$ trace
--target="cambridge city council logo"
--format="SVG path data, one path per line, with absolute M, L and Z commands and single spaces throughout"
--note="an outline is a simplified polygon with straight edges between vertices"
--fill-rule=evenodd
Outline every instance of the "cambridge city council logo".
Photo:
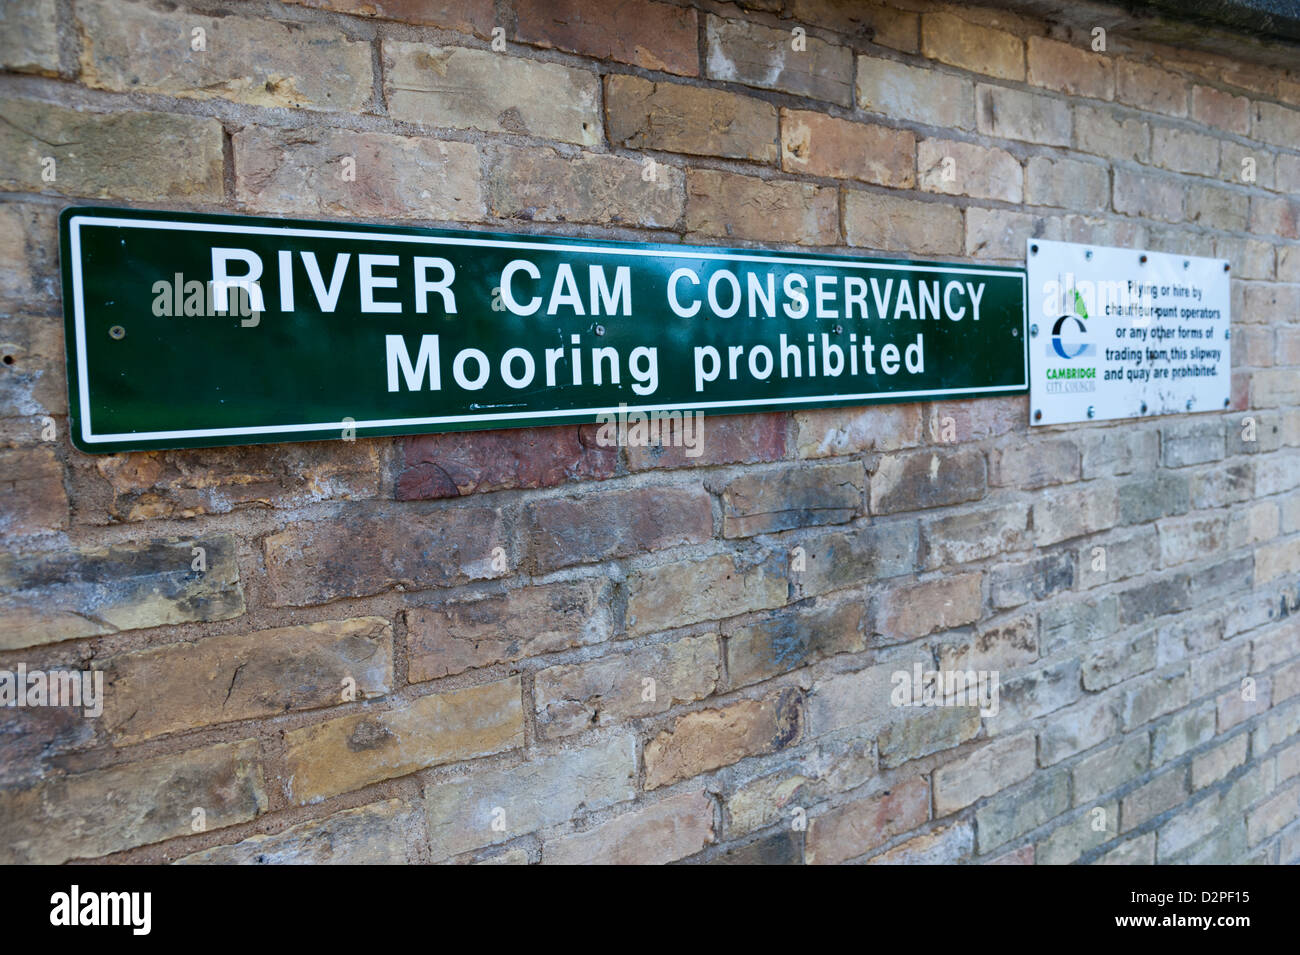
M 1046 372 L 1048 393 L 1082 393 L 1095 391 L 1096 367 L 1073 363 L 1075 359 L 1094 357 L 1096 353 L 1096 345 L 1086 339 L 1088 314 L 1085 302 L 1077 289 L 1073 289 L 1074 311 L 1061 314 L 1054 323 L 1045 350 L 1048 358 L 1072 363 L 1064 367 L 1049 367 Z

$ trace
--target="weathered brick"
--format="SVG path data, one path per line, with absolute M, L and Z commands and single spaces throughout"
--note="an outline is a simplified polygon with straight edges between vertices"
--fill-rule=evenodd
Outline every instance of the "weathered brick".
M 695 236 L 707 236 L 809 245 L 830 245 L 838 242 L 838 190 L 813 184 L 781 180 L 766 180 L 716 170 L 690 169 L 687 179 L 686 228 Z
M 643 568 L 628 575 L 627 627 L 632 634 L 640 634 L 782 606 L 786 603 L 788 587 L 783 568 L 771 559 L 755 564 L 747 564 L 729 553 L 703 559 Z
M 1196 85 L 1192 88 L 1191 117 L 1202 124 L 1245 136 L 1249 134 L 1250 124 L 1249 100 L 1245 97 L 1235 95 L 1206 86 Z
M 1034 865 L 1034 846 L 1030 844 L 988 860 L 982 864 L 993 865 Z
M 968 861 L 974 850 L 974 829 L 969 823 L 959 822 L 950 826 L 937 828 L 928 833 L 910 839 L 870 859 L 867 864 L 902 865 L 954 865 Z
M 1213 554 L 1224 546 L 1227 532 L 1227 524 L 1223 517 L 1216 515 L 1207 517 L 1198 515 L 1187 518 L 1162 520 L 1159 525 L 1161 565 L 1168 567 Z
M 777 770 L 742 780 L 725 800 L 729 836 L 753 832 L 791 818 L 795 810 L 820 801 L 833 794 L 856 788 L 876 775 L 877 769 L 872 740 L 850 739 L 823 742 L 813 749 L 788 752 Z
M 1293 618 L 1274 626 L 1261 628 L 1250 642 L 1251 659 L 1250 672 L 1259 673 L 1270 669 L 1300 653 L 1300 621 Z M 1273 617 L 1274 607 L 1269 606 L 1269 617 Z M 1256 597 L 1253 601 L 1258 607 L 1259 601 Z M 1291 609 L 1289 601 L 1284 609 Z M 1273 601 L 1264 598 L 1270 605 Z
M 654 82 L 630 75 L 615 74 L 605 77 L 605 101 L 611 142 L 633 149 L 654 149 L 698 155 L 709 155 L 771 163 L 778 158 L 778 112 L 774 106 L 757 99 L 722 91 L 671 83 Z
M 1272 145 L 1293 148 L 1294 144 L 1300 140 L 1300 111 L 1268 102 L 1253 101 L 1253 138 Z
M 47 533 L 68 527 L 68 497 L 63 482 L 63 470 L 51 447 L 24 449 L 0 449 L 0 531 L 8 539 Z
M 976 572 L 940 578 L 922 583 L 910 583 L 892 587 L 880 596 L 873 604 L 875 633 L 884 637 L 884 643 L 906 642 L 932 633 L 965 625 L 977 621 L 982 613 L 981 573 Z
M 1172 718 L 1158 726 L 1152 735 L 1151 752 L 1151 766 L 1155 768 L 1166 764 L 1210 741 L 1215 735 L 1215 708 L 1211 703 L 1177 713 Z
M 970 80 L 950 74 L 887 60 L 864 56 L 857 59 L 856 100 L 861 109 L 893 118 L 914 121 L 937 127 L 970 130 L 975 129 L 973 87 Z
M 1227 540 L 1228 548 L 1233 549 L 1267 541 L 1277 536 L 1279 529 L 1279 508 L 1273 501 L 1261 501 L 1242 510 L 1234 511 L 1228 519 Z
M 1127 481 L 1120 486 L 1118 493 L 1118 521 L 1122 525 L 1148 523 L 1164 517 L 1180 515 L 1187 512 L 1191 504 L 1190 480 L 1187 475 L 1161 472 L 1149 478 Z
M 986 727 L 989 735 L 1001 734 L 1047 714 L 1052 713 L 1076 702 L 1082 694 L 1080 683 L 1080 661 L 1076 659 L 1041 667 L 1035 670 L 1019 673 L 1012 678 L 1000 680 L 997 713 L 986 720 Z
M 1020 505 L 1003 505 L 969 510 L 924 522 L 921 526 L 921 564 L 924 569 L 936 569 L 983 559 L 1005 552 L 1020 550 L 1028 543 L 1028 509 Z
M 1033 615 L 1021 614 L 980 626 L 974 634 L 938 643 L 935 648 L 940 668 L 953 671 L 986 670 L 1007 671 L 1034 663 L 1038 659 L 1037 622 Z
M 1015 203 L 1021 202 L 1023 197 L 1023 171 L 1019 161 L 1005 150 L 961 142 L 936 139 L 923 139 L 917 146 L 917 163 L 919 184 L 922 191 L 995 199 Z
M 1082 673 L 1084 688 L 1090 691 L 1102 690 L 1154 668 L 1156 664 L 1156 640 L 1153 631 L 1130 637 L 1121 637 L 1100 647 L 1089 654 L 1083 661 Z
M 877 731 L 892 722 L 901 718 L 901 710 L 892 704 L 891 699 L 900 665 L 893 663 L 882 663 L 854 672 L 841 673 L 818 679 L 808 699 L 808 718 L 809 736 L 823 736 L 851 727 L 856 730 Z
M 192 833 L 193 808 L 203 808 L 208 831 L 248 821 L 265 811 L 268 803 L 256 740 L 242 740 L 75 774 L 54 776 L 30 789 L 0 791 L 0 862 L 7 864 L 59 864 L 74 859 L 87 859 Z
M 1190 682 L 1185 668 L 1161 671 L 1124 686 L 1121 711 L 1124 730 L 1128 731 L 1181 708 L 1188 703 L 1190 694 Z
M 666 730 L 646 742 L 644 751 L 645 789 L 650 790 L 736 763 L 744 758 L 776 752 L 796 743 L 802 735 L 805 721 L 803 697 L 797 689 L 787 688 L 779 693 L 760 700 L 743 700 L 721 708 L 695 711 L 679 718 Z
M 1156 126 L 1152 133 L 1152 164 L 1169 170 L 1206 176 L 1214 176 L 1220 167 L 1219 141 L 1213 137 L 1184 129 Z
M 73 500 L 79 503 L 78 522 L 101 523 L 189 517 L 256 507 L 288 508 L 333 498 L 355 500 L 377 497 L 383 482 L 381 451 L 375 443 L 330 441 L 238 447 L 217 455 L 205 450 L 179 450 L 97 455 L 92 458 L 73 457 L 70 478 Z
M 989 576 L 989 601 L 991 606 L 1001 609 L 1019 606 L 1028 602 L 1042 600 L 1073 587 L 1075 579 L 1074 555 L 1067 551 L 1059 551 L 1011 564 L 1003 564 L 993 568 Z
M 1114 170 L 1113 203 L 1115 211 L 1126 214 L 1143 216 L 1169 222 L 1179 222 L 1183 220 L 1184 187 L 1180 181 L 1171 177 L 1155 176 L 1145 172 L 1137 172 L 1124 168 L 1118 168 Z
M 598 446 L 592 426 L 460 432 L 417 436 L 404 439 L 404 465 L 396 480 L 396 495 L 399 500 L 424 500 L 506 489 L 553 487 L 573 480 L 598 479 L 612 476 L 617 468 L 618 448 Z
M 1224 811 L 1219 796 L 1215 794 L 1194 804 L 1189 808 L 1176 814 L 1158 829 L 1158 857 L 1162 863 L 1188 847 L 1203 843 L 1224 820 Z
M 1115 86 L 1112 64 L 1108 56 L 1093 51 L 1089 48 L 1042 37 L 1030 36 L 1027 42 L 1028 81 L 1031 85 L 1040 86 L 1070 95 L 1099 99 L 1113 99 Z
M 92 87 L 120 92 L 147 92 L 204 99 L 226 99 L 267 107 L 358 112 L 371 105 L 373 88 L 370 43 L 349 39 L 337 28 L 311 23 L 285 23 L 271 19 L 234 16 L 203 17 L 190 11 L 112 0 L 90 0 L 77 6 L 77 26 L 82 39 L 81 81 Z M 188 38 L 196 27 L 205 31 L 206 51 L 193 52 Z
M 912 188 L 915 183 L 915 161 L 916 137 L 912 132 L 876 125 L 851 122 L 812 111 L 781 109 L 782 168 L 787 172 L 839 179 L 848 179 L 897 188 Z
M 489 210 L 494 217 L 550 222 L 573 222 L 667 228 L 676 227 L 685 210 L 685 174 L 676 167 L 657 162 L 652 180 L 646 181 L 644 164 L 629 158 L 585 153 L 577 157 L 562 157 L 551 149 L 501 147 L 495 152 L 488 185 Z
M 1198 756 L 1192 761 L 1191 776 L 1191 785 L 1193 790 L 1199 790 L 1223 779 L 1246 761 L 1249 739 L 1249 734 L 1241 733 L 1225 743 Z
M 1079 544 L 1076 553 L 1076 587 L 1080 590 L 1141 575 L 1160 565 L 1160 537 L 1155 527 L 1142 525 L 1131 529 L 1112 532 L 1103 538 L 1090 538 Z
M 862 511 L 864 476 L 861 464 L 853 463 L 824 465 L 748 473 L 733 480 L 722 490 L 723 534 L 727 538 L 745 537 L 795 528 L 848 522 Z
M 1300 572 L 1300 537 L 1294 537 L 1262 545 L 1255 550 L 1255 582 L 1261 584 Z
M 802 865 L 802 839 L 799 833 L 792 830 L 779 832 L 739 847 L 728 847 L 708 860 L 707 865 Z
M 1278 154 L 1275 169 L 1277 191 L 1295 194 L 1300 191 L 1300 156 L 1285 154 Z
M 1039 546 L 1047 546 L 1064 540 L 1105 530 L 1115 525 L 1119 516 L 1119 504 L 1114 486 L 1098 486 L 1094 484 L 1080 489 L 1069 488 L 1043 493 L 1041 498 L 1033 504 L 1032 518 Z
M 29 3 L 7 3 L 2 12 L 4 29 L 0 33 L 0 66 L 6 70 L 54 75 L 59 66 L 58 20 L 55 0 L 34 0 Z
M 710 418 L 706 424 L 700 421 L 694 433 L 680 427 L 675 421 L 664 422 L 660 444 L 627 446 L 626 451 L 628 469 L 632 472 L 659 468 L 702 467 L 724 464 L 750 464 L 777 461 L 786 458 L 788 416 L 782 413 L 729 415 Z
M 1300 403 L 1300 380 L 1293 369 L 1266 369 L 1257 371 L 1252 375 L 1251 390 L 1251 406 L 1256 407 L 1268 408 L 1283 405 Z
M 706 792 L 687 792 L 671 796 L 656 803 L 639 807 L 584 832 L 565 835 L 543 841 L 542 863 L 564 865 L 587 864 L 663 864 L 692 855 L 714 841 L 713 804 Z
M 1126 832 L 1176 806 L 1187 797 L 1187 766 L 1181 766 L 1155 777 L 1150 781 L 1127 795 L 1121 800 L 1121 817 L 1122 831 Z
M 1300 238 L 1300 201 L 1287 197 L 1280 198 L 1251 196 L 1249 230 L 1257 234 L 1286 239 Z M 1270 289 L 1266 291 L 1275 293 L 1283 290 Z M 1285 292 L 1294 292 L 1288 288 Z
M 46 410 L 66 412 L 66 388 L 56 375 L 41 374 L 38 383 L 32 376 L 46 368 L 57 368 L 57 360 L 63 356 L 62 321 L 38 317 L 47 310 L 42 304 L 56 298 L 59 280 L 57 224 L 54 209 L 47 206 L 7 201 L 0 208 L 0 302 L 29 302 L 33 304 L 32 314 L 0 314 L 0 338 L 17 365 L 0 382 L 0 405 L 5 415 L 35 413 Z M 14 392 L 19 383 L 27 383 L 34 400 L 37 392 L 43 400 L 35 410 L 27 410 Z M 34 357 L 44 360 L 29 368 L 26 360 Z
M 876 44 L 909 53 L 918 53 L 919 16 L 915 13 L 898 9 L 879 3 L 844 2 L 846 0 L 793 0 L 790 13 L 796 20 L 872 41 Z
M 1074 794 L 1074 806 L 1091 805 L 1101 797 L 1122 787 L 1144 774 L 1149 766 L 1149 744 L 1146 734 L 1138 734 L 1099 751 L 1075 764 L 1071 772 Z
M 852 454 L 869 450 L 889 451 L 924 444 L 920 407 L 915 404 L 875 405 L 858 408 L 829 408 L 796 413 L 794 417 L 796 450 L 797 456 L 804 459 Z
M 365 17 L 398 21 L 409 24 L 438 27 L 463 33 L 489 37 L 495 22 L 495 13 L 493 0 L 286 0 L 293 3 Z
M 398 798 L 384 801 L 337 812 L 320 819 L 304 822 L 275 833 L 254 835 L 236 844 L 218 846 L 187 855 L 177 860 L 176 865 L 404 865 L 414 861 L 415 857 L 409 834 L 419 826 L 417 811 Z
M 171 201 L 220 201 L 223 195 L 223 131 L 218 120 L 153 112 L 91 113 L 29 100 L 1 99 L 0 112 L 0 188 L 28 192 L 55 192 L 62 195 L 153 201 L 164 195 Z M 56 178 L 48 183 L 43 178 L 45 158 L 53 158 Z
M 516 20 L 515 36 L 519 41 L 681 75 L 698 76 L 698 24 L 695 10 L 647 0 L 625 0 L 617 4 L 595 6 L 576 0 L 519 0 L 514 9 Z
M 730 686 L 737 687 L 757 682 L 836 653 L 857 652 L 866 649 L 863 629 L 864 607 L 860 601 L 850 600 L 836 606 L 794 607 L 786 608 L 763 620 L 741 626 L 727 635 L 726 651 Z
M 1255 473 L 1253 462 L 1243 461 L 1216 465 L 1193 475 L 1190 484 L 1189 496 L 1191 507 L 1198 509 L 1223 506 L 1251 499 L 1254 495 Z M 1182 497 L 1179 490 L 1176 495 Z
M 1105 212 L 1108 206 L 1109 172 L 1105 166 L 1071 159 L 1035 156 L 1030 158 L 1026 166 L 1025 202 L 1029 205 L 1055 206 L 1085 212 Z
M 1056 238 L 1049 228 L 1054 222 L 1039 215 L 1008 211 L 1004 209 L 990 209 L 971 207 L 966 212 L 965 251 L 967 255 L 993 259 L 1012 259 L 1023 260 L 1025 252 L 1025 239 L 1032 237 Z
M 848 47 L 833 45 L 812 36 L 803 36 L 804 49 L 795 50 L 790 31 L 768 28 L 751 22 L 725 19 L 710 15 L 706 24 L 706 67 L 709 78 L 790 93 L 849 106 L 853 99 L 853 53 Z
M 342 130 L 284 130 L 248 127 L 233 135 L 237 198 L 254 212 L 452 220 L 482 220 L 484 208 L 478 180 L 480 161 L 473 145 Z M 350 159 L 355 165 L 355 180 L 341 176 L 342 163 Z
M 894 577 L 911 572 L 916 565 L 918 538 L 916 524 L 909 522 L 891 522 L 806 539 L 799 544 L 791 559 L 791 580 L 799 597 L 815 596 L 831 591 L 860 585 L 869 581 Z
M 1296 783 L 1280 790 L 1246 815 L 1248 845 L 1253 846 L 1278 832 L 1295 820 L 1300 809 L 1300 783 Z
M 412 682 L 428 681 L 474 668 L 606 641 L 613 630 L 611 585 L 607 580 L 586 579 L 514 589 L 503 594 L 450 601 L 436 606 L 412 608 L 405 611 L 408 647 L 408 679 Z
M 1274 187 L 1275 165 L 1273 156 L 1254 144 L 1246 145 L 1225 140 L 1220 143 L 1220 166 L 1218 179 L 1231 183 L 1269 189 Z
M 463 507 L 406 515 L 400 521 L 375 514 L 354 512 L 338 521 L 294 524 L 262 541 L 271 600 L 274 606 L 301 606 L 384 592 L 399 587 L 415 590 L 501 576 L 491 552 L 505 543 L 499 509 Z
M 888 195 L 851 190 L 844 193 L 844 218 L 845 240 L 851 246 L 888 251 L 907 251 L 916 255 L 960 254 L 963 248 L 963 211 L 945 203 L 916 201 Z
M 1113 802 L 1101 807 L 1094 807 L 1087 812 L 1073 817 L 1058 826 L 1044 839 L 1040 840 L 1035 847 L 1035 865 L 1070 865 L 1087 853 L 1115 838 L 1119 815 L 1119 803 Z M 1104 815 L 1094 813 L 1095 808 L 1102 808 Z
M 701 488 L 647 487 L 605 492 L 597 496 L 546 499 L 529 504 L 525 511 L 531 565 L 539 574 L 571 564 L 606 560 L 708 540 L 712 536 L 713 524 L 710 496 Z
M 361 617 L 222 636 L 120 654 L 103 663 L 106 678 L 104 724 L 118 746 L 190 728 L 331 706 L 344 702 L 343 687 L 351 679 L 357 700 L 384 695 L 391 690 L 393 679 L 392 629 L 388 621 L 378 617 Z
M 1052 721 L 1039 731 L 1039 761 L 1045 766 L 1050 766 L 1104 742 L 1119 732 L 1119 720 L 1114 699 L 1105 696 L 1088 698 L 1069 708 L 1056 713 Z
M 1300 452 L 1287 450 L 1261 457 L 1255 467 L 1255 486 L 1256 496 L 1261 497 L 1287 492 L 1300 486 Z
M 1068 104 L 1061 100 L 1040 94 L 1004 87 L 979 84 L 976 89 L 977 127 L 980 133 L 999 138 L 1051 145 L 1068 146 L 1071 139 L 1071 114 Z
M 993 486 L 1011 486 L 1028 489 L 1076 481 L 1080 476 L 1080 451 L 1070 439 L 1039 440 L 1033 443 L 1015 443 L 992 449 L 989 453 L 989 484 Z
M 432 856 L 435 861 L 481 847 L 504 842 L 530 832 L 567 822 L 580 812 L 592 811 L 632 799 L 635 795 L 636 760 L 635 741 L 631 736 L 618 736 L 586 748 L 561 752 L 509 768 L 471 774 L 465 777 L 425 783 L 424 804 Z
M 1069 805 L 1069 776 L 1063 772 L 1037 774 L 1017 789 L 1005 792 L 976 810 L 977 843 L 980 854 L 985 854 L 1034 829 L 1067 809 Z
M 976 500 L 984 496 L 987 485 L 987 469 L 983 455 L 978 450 L 963 449 L 950 451 L 931 450 L 883 456 L 870 480 L 870 506 L 872 514 L 885 514 L 942 506 Z
M 1074 108 L 1074 147 L 1080 151 L 1108 158 L 1147 162 L 1150 156 L 1150 126 L 1140 119 L 1122 115 L 1108 109 L 1077 104 Z
M 722 677 L 717 635 L 711 634 L 687 637 L 671 643 L 655 644 L 625 653 L 615 653 L 585 662 L 551 667 L 536 673 L 535 694 L 539 732 L 550 739 L 588 729 L 665 712 L 674 705 L 702 699 L 714 693 Z M 654 693 L 646 694 L 646 680 L 653 680 Z
M 1231 687 L 1216 698 L 1218 714 L 1218 732 L 1222 733 L 1269 709 L 1271 690 L 1271 682 L 1266 676 L 1256 678 L 1243 678 L 1238 686 Z
M 1188 83 L 1179 75 L 1148 64 L 1121 58 L 1116 65 L 1116 99 L 1120 102 L 1143 109 L 1181 118 L 1187 115 Z
M 599 79 L 593 72 L 481 50 L 452 47 L 431 47 L 422 43 L 387 40 L 383 42 L 385 96 L 391 117 L 430 126 L 522 134 L 590 146 L 603 139 L 599 102 Z
M 1027 418 L 1027 400 L 1025 396 L 1002 398 L 987 398 L 930 403 L 926 407 L 927 432 L 932 443 L 943 443 L 950 420 L 958 442 L 969 442 L 1025 430 Z
M 233 538 L 223 535 L 183 540 L 168 539 L 135 544 L 71 547 L 49 552 L 0 553 L 0 639 L 0 649 L 12 649 L 131 630 L 190 622 L 222 620 L 240 616 L 245 609 Z M 202 548 L 207 570 L 194 570 L 195 548 Z
M 955 747 L 975 737 L 980 729 L 980 709 L 975 706 L 956 705 L 919 709 L 908 708 L 901 711 L 902 717 L 886 726 L 880 731 L 877 742 L 880 765 L 886 768 L 898 767 L 910 761 Z
M 1244 232 L 1247 223 L 1249 202 L 1247 194 L 1211 186 L 1193 184 L 1188 187 L 1186 198 L 1186 221 L 1210 228 Z M 1233 263 L 1233 273 L 1249 278 L 1249 272 L 1243 273 L 1244 262 L 1236 255 L 1237 261 Z
M 440 764 L 477 757 L 521 747 L 524 736 L 520 678 L 514 677 L 488 684 L 423 696 L 386 709 L 367 708 L 342 717 L 284 733 L 288 796 L 293 803 L 306 804 Z
M 1014 35 L 963 19 L 958 14 L 943 12 L 925 12 L 921 18 L 921 52 L 926 57 L 971 71 L 1008 80 L 1023 80 L 1025 76 L 1025 54 L 1023 41 Z
M 1058 601 L 1040 610 L 1040 642 L 1042 653 L 1046 656 L 1110 634 L 1118 627 L 1118 600 L 1114 594 L 1072 602 Z
M 929 815 L 929 787 L 923 778 L 916 777 L 896 785 L 883 793 L 849 803 L 809 819 L 805 848 L 806 864 L 837 864 L 864 854 L 894 837 L 924 823 Z
M 964 757 L 937 768 L 933 775 L 935 816 L 942 816 L 959 810 L 1025 779 L 1034 771 L 1036 754 L 1035 741 L 1033 734 L 1024 734 L 990 742 Z

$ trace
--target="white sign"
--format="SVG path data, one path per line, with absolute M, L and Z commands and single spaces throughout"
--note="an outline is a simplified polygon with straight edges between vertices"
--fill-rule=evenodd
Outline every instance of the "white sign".
M 1031 422 L 1039 425 L 1225 409 L 1230 401 L 1230 289 L 1228 263 L 1218 259 L 1030 239 L 1027 248 Z

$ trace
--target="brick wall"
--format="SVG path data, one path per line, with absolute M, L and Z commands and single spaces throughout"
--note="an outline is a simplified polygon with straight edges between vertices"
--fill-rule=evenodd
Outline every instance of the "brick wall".
M 4 0 L 0 11 L 0 529 L 0 668 L 100 668 L 107 684 L 102 718 L 51 708 L 0 711 L 0 860 L 596 862 L 1192 862 L 1300 860 L 1300 132 L 1300 73 L 1167 45 L 1115 28 L 1098 54 L 1088 29 L 997 10 L 916 2 L 584 0 L 323 0 L 158 4 L 128 0 Z M 1029 235 L 1218 256 L 1232 261 L 1234 401 L 1226 413 L 1029 430 L 1026 397 L 709 418 L 703 453 L 599 446 L 590 426 L 91 457 L 68 445 L 55 219 L 62 206 L 87 200 L 165 208 L 1020 263 Z M 1001 709 L 891 707 L 891 674 L 915 664 L 1000 671 Z

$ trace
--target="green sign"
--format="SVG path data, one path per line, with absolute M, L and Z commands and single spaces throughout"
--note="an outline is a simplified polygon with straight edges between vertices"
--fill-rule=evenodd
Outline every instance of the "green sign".
M 748 250 L 83 207 L 62 212 L 61 235 L 72 441 L 85 452 L 224 445 L 587 422 L 621 412 L 731 413 L 1021 393 L 1027 391 L 1023 269 Z

